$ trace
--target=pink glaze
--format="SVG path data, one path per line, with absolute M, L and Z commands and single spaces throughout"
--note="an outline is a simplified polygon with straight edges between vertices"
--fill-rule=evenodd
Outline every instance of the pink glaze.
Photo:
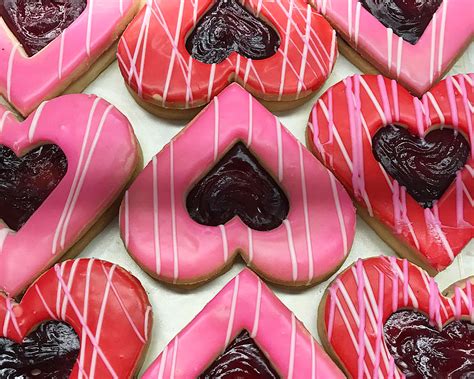
M 77 20 L 72 24 L 57 38 L 41 51 L 32 57 L 28 57 L 19 43 L 7 28 L 4 22 L 0 19 L 0 93 L 24 115 L 30 114 L 42 101 L 50 98 L 62 88 L 67 87 L 76 77 L 79 72 L 94 62 L 104 51 L 108 49 L 117 38 L 121 31 L 118 24 L 125 22 L 135 8 L 138 0 L 88 0 L 87 7 Z
M 183 330 L 168 344 L 160 355 L 144 374 L 143 379 L 160 378 L 195 378 L 202 373 L 243 329 L 247 330 L 281 376 L 289 379 L 344 378 L 342 373 L 296 317 L 273 293 L 257 276 L 245 268 L 241 273 L 225 286 Z
M 473 207 L 474 187 L 474 154 L 469 157 L 467 164 L 447 191 L 432 209 L 424 209 L 394 180 L 386 172 L 372 155 L 372 138 L 379 129 L 390 122 L 407 126 L 411 133 L 423 136 L 432 127 L 442 124 L 457 128 L 468 138 L 474 150 L 474 74 L 454 76 L 438 84 L 420 100 L 411 96 L 406 90 L 395 82 L 381 76 L 353 76 L 335 85 L 320 98 L 313 109 L 308 128 L 310 144 L 317 157 L 332 170 L 362 207 L 392 230 L 395 236 L 419 253 L 420 257 L 436 270 L 440 271 L 448 266 L 474 236 L 474 214 Z
M 474 25 L 472 21 L 472 15 L 473 11 L 472 0 L 444 0 L 419 41 L 414 46 L 396 35 L 364 8 L 358 0 L 309 0 L 326 17 L 352 46 L 363 56 L 368 56 L 378 69 L 396 79 L 412 92 L 421 96 L 437 82 L 470 42 L 474 35 Z
M 145 351 L 152 325 L 152 310 L 146 293 L 138 280 L 125 270 L 108 262 L 91 259 L 79 259 L 64 262 L 55 266 L 40 277 L 26 292 L 21 302 L 17 305 L 14 300 L 0 295 L 0 336 L 19 342 L 41 323 L 50 320 L 64 321 L 73 327 L 81 342 L 79 357 L 72 371 L 71 378 L 129 378 L 137 371 L 140 360 Z
M 128 191 L 122 204 L 120 221 L 122 237 L 129 252 L 140 265 L 158 279 L 174 283 L 192 283 L 209 279 L 232 261 L 238 251 L 247 262 L 266 278 L 276 282 L 303 285 L 314 283 L 335 270 L 345 259 L 351 246 L 355 230 L 355 212 L 349 197 L 337 180 L 281 125 L 279 121 L 238 84 L 232 84 L 223 92 L 181 133 L 154 158 Z M 188 191 L 221 157 L 231 147 L 239 140 L 245 143 L 279 184 L 289 199 L 290 209 L 287 219 L 277 229 L 263 232 L 249 229 L 238 217 L 219 227 L 201 225 L 192 220 L 187 211 L 185 201 Z
M 441 295 L 435 281 L 428 274 L 409 262 L 391 257 L 377 257 L 360 261 L 339 275 L 327 290 L 327 298 L 324 309 L 324 334 L 337 357 L 352 378 L 399 378 L 404 377 L 395 364 L 394 359 L 389 353 L 383 340 L 383 326 L 387 320 L 395 311 L 403 309 L 415 309 L 427 315 L 431 323 L 439 328 L 453 319 L 467 319 L 474 323 L 473 291 L 474 278 L 467 279 L 456 286 L 453 297 L 445 297 Z
M 237 81 L 253 91 L 257 97 L 269 97 L 273 100 L 293 100 L 306 96 L 315 91 L 323 84 L 331 72 L 337 55 L 337 46 L 335 32 L 326 20 L 302 0 L 249 0 L 241 2 L 253 13 L 269 22 L 277 31 L 281 40 L 280 49 L 274 56 L 266 59 L 253 61 L 234 53 L 220 64 L 206 64 L 193 59 L 186 50 L 185 43 L 187 37 L 203 14 L 212 6 L 213 0 L 178 1 L 160 0 L 153 0 L 143 9 L 127 29 L 119 44 L 118 54 L 119 65 L 126 82 L 145 101 L 153 101 L 165 107 L 178 108 L 191 108 L 206 104 L 232 81 Z
M 0 145 L 5 145 L 21 156 L 36 146 L 47 143 L 56 144 L 62 149 L 68 160 L 68 170 L 61 182 L 21 229 L 15 233 L 0 222 L 0 290 L 14 296 L 18 294 L 41 273 L 64 255 L 94 223 L 97 218 L 116 200 L 133 174 L 139 159 L 138 145 L 129 122 L 117 109 L 104 100 L 94 96 L 80 95 L 67 95 L 42 104 L 34 114 L 20 124 L 11 113 L 2 108 L 0 110 Z

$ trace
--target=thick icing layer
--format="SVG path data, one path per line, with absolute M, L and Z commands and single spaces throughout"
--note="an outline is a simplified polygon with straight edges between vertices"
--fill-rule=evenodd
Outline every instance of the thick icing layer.
M 363 57 L 367 57 L 381 72 L 395 79 L 416 95 L 421 96 L 433 86 L 444 74 L 474 37 L 474 24 L 471 16 L 472 0 L 443 0 L 415 46 L 394 33 L 393 29 L 388 28 L 384 25 L 365 8 L 360 0 L 340 0 L 336 1 L 320 0 L 310 0 L 317 10 L 324 14 L 334 26 L 343 36 Z M 414 0 L 397 1 L 393 0 L 389 2 L 405 7 Z M 364 0 L 364 2 L 376 3 L 374 0 Z M 416 2 L 419 4 L 428 2 L 425 0 Z M 429 0 L 430 4 L 437 1 Z
M 31 330 L 43 322 L 54 320 L 66 323 L 73 328 L 80 340 L 79 355 L 73 367 L 70 378 L 130 378 L 136 373 L 151 333 L 152 319 L 151 307 L 145 291 L 138 280 L 125 270 L 111 263 L 90 259 L 80 259 L 64 262 L 53 267 L 40 277 L 26 292 L 21 302 L 17 304 L 11 299 L 0 296 L 0 338 L 4 337 L 20 343 Z
M 66 156 L 68 165 L 67 173 L 43 203 L 17 233 L 0 223 L 0 291 L 4 291 L 13 296 L 19 293 L 42 272 L 58 260 L 75 244 L 122 192 L 135 170 L 139 160 L 138 145 L 129 122 L 118 110 L 105 101 L 94 96 L 80 95 L 68 95 L 44 103 L 36 112 L 23 122 L 19 123 L 12 114 L 4 109 L 0 109 L 0 144 L 10 148 L 16 156 L 20 156 L 34 147 L 45 143 L 54 144 L 60 147 Z
M 186 40 L 203 16 L 214 4 L 214 0 L 179 1 L 157 0 L 148 3 L 127 29 L 120 42 L 118 50 L 119 66 L 126 82 L 138 96 L 147 101 L 169 108 L 192 108 L 206 104 L 232 81 L 238 81 L 258 96 L 270 100 L 293 100 L 304 97 L 317 90 L 325 81 L 332 70 L 337 54 L 337 48 L 335 32 L 324 18 L 309 7 L 304 0 L 280 0 L 272 1 L 250 0 L 244 2 L 244 7 L 254 15 L 273 27 L 279 36 L 281 43 L 277 53 L 266 59 L 260 60 L 248 59 L 234 52 L 219 64 L 209 64 L 193 59 L 186 48 Z
M 156 155 L 128 191 L 121 206 L 120 226 L 122 239 L 131 255 L 149 273 L 161 280 L 173 283 L 194 283 L 209 279 L 231 262 L 238 250 L 246 261 L 268 280 L 293 285 L 306 285 L 317 282 L 335 270 L 346 258 L 354 236 L 355 212 L 349 197 L 337 180 L 287 131 L 273 115 L 237 84 L 232 84 L 222 93 L 181 133 Z M 237 141 L 243 141 L 288 197 L 290 211 L 281 225 L 270 231 L 258 231 L 250 228 L 237 217 L 220 226 L 201 225 L 191 218 L 186 207 L 186 197 L 191 189 Z
M 128 20 L 136 10 L 138 0 L 119 0 L 115 1 L 105 0 L 89 0 L 86 7 L 77 19 L 73 22 L 57 37 L 38 53 L 31 57 L 26 54 L 20 43 L 13 35 L 5 24 L 0 24 L 0 94 L 24 115 L 29 114 L 44 100 L 60 94 L 72 81 L 74 75 L 78 75 L 108 49 L 116 39 Z M 51 0 L 33 1 L 42 4 L 51 3 Z M 22 3 L 26 0 L 16 0 L 16 3 Z M 65 2 L 54 1 L 55 5 Z M 37 27 L 43 24 L 34 22 Z M 7 0 L 8 3 L 14 0 Z M 21 25 L 25 26 L 22 20 Z
M 280 376 L 288 379 L 305 378 L 312 379 L 323 378 L 341 379 L 345 377 L 291 311 L 283 305 L 273 293 L 257 276 L 246 268 L 222 289 L 186 327 L 166 346 L 164 350 L 143 375 L 143 379 L 170 378 L 180 376 L 188 378 L 195 378 L 205 371 L 226 348 L 243 330 L 247 330 L 252 338 Z
M 388 227 L 396 237 L 412 248 L 427 265 L 439 271 L 447 267 L 474 236 L 474 210 L 471 203 L 474 193 L 474 153 L 474 116 L 471 110 L 474 103 L 474 74 L 448 77 L 420 99 L 412 97 L 405 89 L 395 82 L 380 76 L 356 76 L 348 78 L 329 89 L 318 101 L 313 110 L 309 121 L 308 138 L 311 148 L 320 160 L 336 174 L 361 207 Z M 441 125 L 450 125 L 469 141 L 470 151 L 465 168 L 458 172 L 454 181 L 432 208 L 425 209 L 395 180 L 383 168 L 372 154 L 372 140 L 382 125 L 392 124 L 405 125 L 409 133 L 415 136 L 430 136 L 429 131 Z
M 441 295 L 435 281 L 428 274 L 409 262 L 391 257 L 377 257 L 359 261 L 337 277 L 326 292 L 327 297 L 323 307 L 324 324 L 320 331 L 321 338 L 325 339 L 336 356 L 351 377 L 360 379 L 369 377 L 392 378 L 400 378 L 404 377 L 387 347 L 384 332 L 384 325 L 393 313 L 405 309 L 415 310 L 428 316 L 431 325 L 439 330 L 450 321 L 463 319 L 474 325 L 474 278 L 467 279 L 454 287 L 453 294 L 448 297 Z

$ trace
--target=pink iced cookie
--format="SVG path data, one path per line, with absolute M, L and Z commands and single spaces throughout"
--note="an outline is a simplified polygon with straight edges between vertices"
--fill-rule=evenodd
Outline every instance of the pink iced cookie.
M 18 294 L 40 274 L 67 253 L 75 254 L 113 217 L 114 205 L 141 163 L 139 147 L 130 124 L 124 115 L 106 101 L 94 96 L 80 95 L 68 95 L 44 103 L 24 122 L 19 123 L 11 113 L 0 108 L 0 145 L 2 156 L 0 163 L 1 184 L 0 191 L 0 242 L 0 290 L 13 296 Z M 30 203 L 24 206 L 23 199 L 14 197 L 23 192 L 26 196 L 57 179 L 56 188 L 48 188 L 47 196 L 38 203 L 36 197 L 26 198 Z M 63 170 L 66 161 L 67 167 L 65 174 L 58 177 L 57 172 Z M 8 201 L 10 197 L 18 200 L 17 206 Z M 52 145 L 59 151 L 50 156 Z M 18 209 L 30 212 L 26 218 Z M 30 205 L 36 208 L 31 213 Z
M 64 92 L 71 85 L 70 92 L 79 92 L 108 65 L 114 57 L 114 50 L 112 46 L 138 9 L 140 0 L 69 0 L 56 4 L 50 1 L 35 2 L 35 6 L 25 9 L 30 2 L 11 0 L 0 7 L 0 93 L 23 115 L 29 114 L 44 100 L 53 98 Z M 38 24 L 37 19 L 43 20 Z
M 230 265 L 239 252 L 249 266 L 270 281 L 293 286 L 302 286 L 316 283 L 335 271 L 342 264 L 348 253 L 355 233 L 355 212 L 349 197 L 337 180 L 281 125 L 279 121 L 239 85 L 233 84 L 220 95 L 181 133 L 154 158 L 128 191 L 122 204 L 120 221 L 122 237 L 130 254 L 147 272 L 160 280 L 176 284 L 192 284 L 204 281 L 216 275 Z M 243 187 L 248 197 L 241 201 L 244 205 L 257 199 L 255 206 L 240 212 L 240 217 L 231 217 L 216 226 L 193 219 L 188 211 L 189 194 L 198 181 L 208 178 L 214 168 L 222 167 L 222 156 L 239 145 L 250 150 L 253 157 L 273 182 L 264 190 L 253 184 L 254 169 L 248 171 L 244 180 L 230 179 L 230 191 L 219 191 L 219 185 L 209 184 L 210 190 L 216 190 L 216 197 L 231 207 L 234 194 L 231 186 Z M 277 211 L 264 216 L 282 217 L 267 230 L 256 230 L 263 225 L 253 225 L 245 218 L 254 211 L 276 204 Z M 278 214 L 285 197 L 290 208 Z M 200 205 L 204 208 L 216 205 L 203 200 Z M 270 205 L 264 202 L 271 197 Z M 224 175 L 224 184 L 229 182 Z
M 414 94 L 420 96 L 432 87 L 443 76 L 472 40 L 474 33 L 474 26 L 472 19 L 474 8 L 471 0 L 449 0 L 416 1 L 412 0 L 398 1 L 390 0 L 382 2 L 371 0 L 310 0 L 316 8 L 325 15 L 342 36 L 352 47 L 386 76 L 396 79 Z M 390 8 L 395 11 L 392 15 Z
M 247 332 L 246 347 L 250 347 L 249 342 L 255 344 L 252 351 L 247 350 L 246 362 L 248 371 L 252 372 L 256 363 L 252 361 L 257 346 L 260 354 L 269 366 L 265 367 L 271 372 L 286 378 L 329 378 L 334 379 L 345 377 L 291 311 L 283 305 L 268 287 L 253 273 L 245 269 L 221 290 L 213 300 L 205 306 L 195 319 L 174 338 L 145 373 L 143 379 L 160 378 L 188 378 L 205 377 L 204 370 L 212 370 L 213 365 L 224 362 L 226 357 L 221 357 L 216 361 L 220 354 L 236 339 L 242 341 L 242 331 Z M 235 360 L 229 365 L 233 368 L 240 365 Z M 260 360 L 259 365 L 260 372 L 266 372 Z

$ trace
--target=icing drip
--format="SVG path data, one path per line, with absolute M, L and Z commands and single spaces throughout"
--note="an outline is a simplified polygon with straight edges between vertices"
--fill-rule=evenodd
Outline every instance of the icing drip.
M 186 41 L 186 47 L 190 55 L 195 59 L 208 64 L 215 64 L 220 63 L 228 57 L 233 51 L 249 59 L 257 60 L 269 58 L 276 53 L 280 45 L 280 38 L 274 29 L 256 17 L 235 0 L 218 0 L 201 19 Z
M 267 379 L 275 379 L 280 377 L 272 366 L 268 359 L 256 344 L 247 331 L 243 330 L 236 338 L 216 360 L 200 375 L 198 379 L 251 379 L 256 378 Z
M 73 328 L 65 323 L 54 321 L 50 321 L 39 325 L 37 329 L 24 339 L 22 344 L 18 344 L 6 338 L 0 338 L 0 378 L 27 378 L 48 379 L 46 378 L 64 379 L 69 378 L 74 365 L 77 359 L 80 349 L 80 344 L 79 339 Z
M 239 216 L 246 225 L 255 230 L 264 231 L 272 230 L 280 226 L 287 216 L 289 211 L 289 203 L 288 199 L 277 183 L 251 153 L 243 143 L 239 142 L 216 164 L 214 168 L 192 188 L 187 197 L 187 209 L 192 219 L 201 224 L 211 226 L 216 226 L 225 224 L 235 216 Z

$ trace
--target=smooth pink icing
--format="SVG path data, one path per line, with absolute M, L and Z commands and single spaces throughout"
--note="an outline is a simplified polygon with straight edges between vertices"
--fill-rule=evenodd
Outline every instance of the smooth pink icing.
M 452 298 L 442 296 L 434 279 L 418 267 L 406 261 L 392 257 L 378 257 L 359 261 L 337 277 L 334 282 L 330 285 L 324 311 L 324 333 L 337 357 L 351 376 L 355 378 L 377 377 L 386 378 L 398 378 L 403 377 L 387 349 L 383 340 L 383 325 L 395 311 L 403 309 L 415 309 L 427 315 L 431 323 L 439 328 L 452 319 L 467 319 L 474 323 L 474 290 L 474 277 L 457 284 Z
M 26 292 L 21 302 L 17 304 L 13 299 L 7 298 L 0 294 L 0 336 L 19 342 L 39 324 L 49 320 L 58 320 L 66 322 L 73 327 L 81 342 L 79 356 L 71 374 L 70 378 L 130 378 L 137 371 L 140 360 L 146 349 L 152 326 L 152 310 L 146 293 L 139 281 L 124 269 L 108 262 L 91 259 L 79 259 L 64 262 L 55 266 L 40 277 Z
M 137 0 L 88 0 L 87 6 L 83 13 L 57 38 L 41 51 L 32 57 L 27 56 L 19 43 L 7 28 L 4 22 L 0 19 L 0 93 L 24 115 L 28 114 L 32 111 L 44 100 L 50 97 L 55 92 L 71 83 L 72 75 L 82 66 L 88 66 L 112 44 L 113 40 L 117 38 L 118 26 L 132 10 Z
M 27 152 L 36 146 L 47 143 L 57 144 L 63 151 L 68 159 L 68 170 L 61 182 L 21 229 L 15 233 L 0 222 L 0 289 L 13 296 L 19 293 L 42 272 L 54 263 L 78 241 L 94 222 L 113 202 L 120 194 L 131 177 L 138 162 L 139 148 L 129 121 L 114 107 L 106 101 L 94 96 L 82 95 L 68 95 L 44 103 L 22 123 L 18 122 L 12 114 L 0 107 L 0 144 L 9 147 L 19 156 Z
M 474 24 L 471 19 L 474 11 L 472 0 L 444 0 L 419 41 L 414 45 L 407 42 L 387 28 L 369 12 L 364 8 L 358 0 L 309 0 L 316 8 L 330 20 L 335 26 L 357 49 L 363 56 L 368 56 L 384 72 L 390 72 L 390 76 L 396 79 L 417 95 L 422 95 L 435 83 L 436 83 L 474 37 Z
M 222 63 L 209 65 L 193 59 L 186 50 L 185 44 L 186 38 L 199 19 L 212 5 L 213 0 L 177 1 L 155 0 L 148 3 L 126 30 L 119 44 L 118 53 L 119 65 L 126 82 L 140 97 L 160 103 L 164 106 L 186 108 L 199 106 L 208 102 L 232 81 L 236 80 L 259 95 L 272 96 L 272 99 L 295 100 L 317 90 L 326 80 L 333 68 L 337 54 L 337 46 L 335 32 L 327 21 L 302 0 L 277 0 L 273 1 L 251 0 L 241 2 L 255 14 L 262 17 L 275 27 L 281 38 L 280 50 L 272 57 L 262 60 L 250 60 L 234 52 Z
M 310 143 L 315 153 L 335 174 L 348 189 L 361 207 L 365 208 L 371 216 L 377 218 L 393 231 L 394 235 L 412 248 L 434 269 L 440 271 L 448 266 L 474 236 L 474 210 L 472 200 L 474 196 L 474 73 L 449 77 L 419 99 L 415 98 L 396 82 L 380 76 L 365 75 L 349 77 L 332 87 L 317 101 L 310 117 L 308 129 Z M 472 153 L 465 167 L 443 196 L 432 209 L 423 209 L 396 181 L 392 179 L 375 159 L 372 152 L 372 138 L 379 129 L 390 122 L 406 126 L 412 134 L 423 136 L 426 132 L 440 124 L 456 128 L 469 138 Z
M 265 353 L 276 370 L 284 377 L 289 379 L 344 378 L 342 373 L 296 317 L 257 276 L 245 268 L 241 273 L 225 286 L 183 330 L 168 344 L 160 355 L 144 374 L 143 379 L 160 378 L 195 378 L 202 373 L 243 329 L 247 330 L 256 343 Z
M 120 227 L 122 237 L 129 252 L 140 265 L 159 279 L 175 283 L 188 283 L 207 279 L 228 264 L 238 250 L 247 262 L 270 280 L 301 285 L 307 285 L 332 272 L 345 260 L 352 243 L 355 230 L 355 212 L 349 196 L 329 171 L 281 125 L 279 121 L 238 84 L 232 84 L 224 91 L 181 133 L 157 155 L 140 175 L 127 193 L 121 207 Z M 280 227 L 271 231 L 261 232 L 249 229 L 238 217 L 219 227 L 199 225 L 188 214 L 185 204 L 186 195 L 194 183 L 211 168 L 218 159 L 238 140 L 244 142 L 279 183 L 289 199 L 291 212 Z

